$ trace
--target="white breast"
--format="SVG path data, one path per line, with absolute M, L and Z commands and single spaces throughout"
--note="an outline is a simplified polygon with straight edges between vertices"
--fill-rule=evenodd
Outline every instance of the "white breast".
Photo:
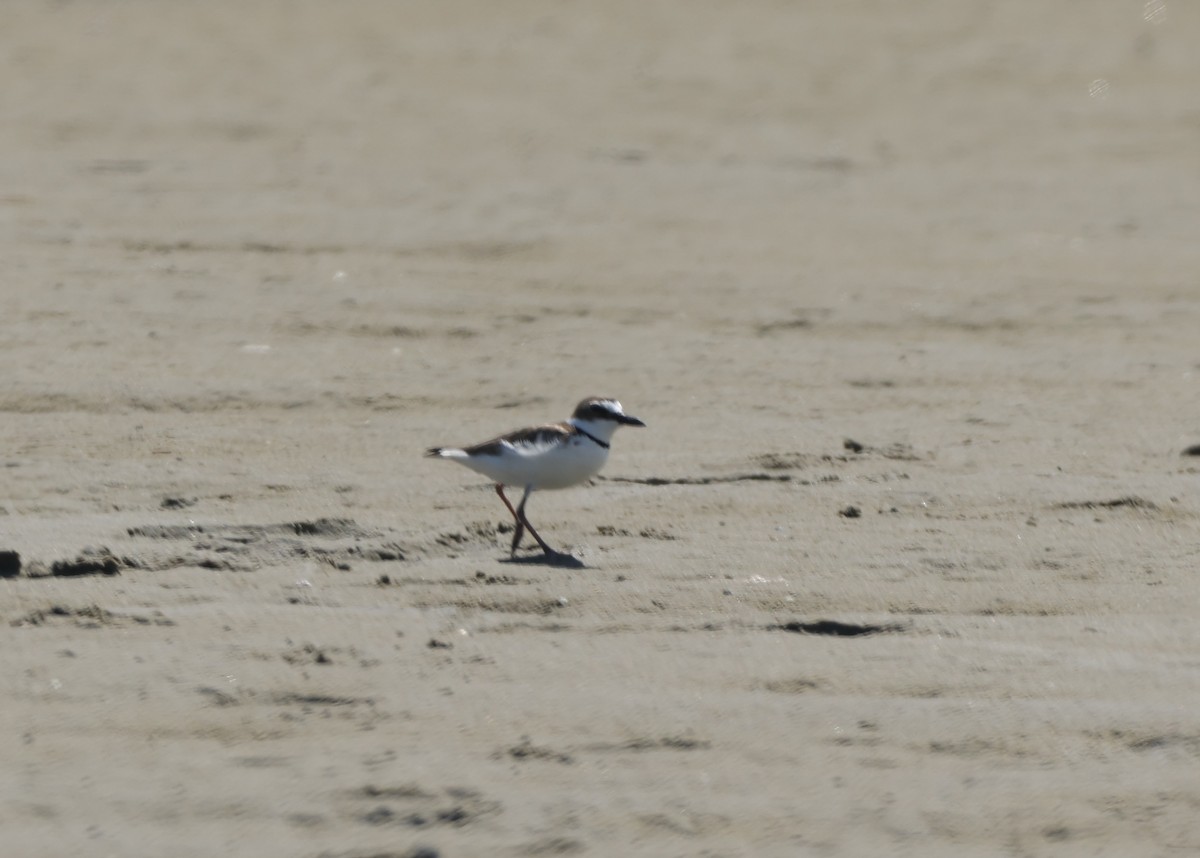
M 499 483 L 517 488 L 529 486 L 537 490 L 563 489 L 583 483 L 598 473 L 607 461 L 608 451 L 585 437 L 572 435 L 563 443 L 539 447 L 505 447 L 499 455 L 480 455 L 468 458 L 455 457 L 457 461 Z

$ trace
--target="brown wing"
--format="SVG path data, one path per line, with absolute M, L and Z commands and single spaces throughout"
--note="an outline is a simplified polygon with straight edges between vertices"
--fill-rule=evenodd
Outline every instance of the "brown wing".
M 560 423 L 520 429 L 463 449 L 470 455 L 498 455 L 507 447 L 531 451 L 547 448 L 562 443 L 575 433 L 575 429 L 570 424 Z

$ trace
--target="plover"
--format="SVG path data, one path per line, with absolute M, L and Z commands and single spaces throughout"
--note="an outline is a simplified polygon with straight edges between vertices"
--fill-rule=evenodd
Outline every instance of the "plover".
M 562 489 L 584 483 L 599 472 L 607 461 L 612 435 L 622 425 L 642 427 L 644 422 L 625 413 L 619 401 L 605 397 L 589 397 L 579 403 L 570 419 L 565 422 L 520 429 L 469 447 L 433 447 L 425 455 L 455 461 L 493 480 L 496 492 L 514 518 L 515 530 L 511 546 L 511 555 L 515 556 L 525 531 L 529 532 L 546 555 L 559 556 L 540 536 L 525 516 L 525 507 L 532 491 Z M 521 487 L 525 492 L 515 509 L 504 493 L 504 487 Z

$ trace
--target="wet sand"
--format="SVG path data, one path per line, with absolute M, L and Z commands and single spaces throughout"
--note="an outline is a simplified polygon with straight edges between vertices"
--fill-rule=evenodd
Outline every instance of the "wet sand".
M 1196 212 L 1200 14 L 1181 3 L 878 4 L 218 2 L 10 3 L 0 38 L 6 121 L 0 127 L 0 354 L 0 552 L 4 707 L 0 707 L 0 824 L 12 855 L 327 856 L 1168 856 L 1200 852 L 1200 459 L 1182 452 L 1200 441 L 1200 217 Z M 421 452 L 564 416 L 588 394 L 615 395 L 650 427 L 618 433 L 605 475 L 587 488 L 532 497 L 529 518 L 581 568 L 507 560 L 507 514 L 483 480 Z

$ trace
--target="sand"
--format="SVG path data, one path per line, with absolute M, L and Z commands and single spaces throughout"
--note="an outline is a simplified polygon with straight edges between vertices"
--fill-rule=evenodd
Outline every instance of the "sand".
M 1200 459 L 1182 452 L 1200 442 L 1200 217 L 1196 209 L 1200 12 L 1186 2 L 745 2 L 13 2 L 0 29 L 0 259 L 0 551 L 0 678 L 0 819 L 6 854 L 27 856 L 1046 856 L 1200 853 Z M 508 559 L 506 513 L 483 480 L 421 452 L 564 416 L 589 394 L 615 395 L 649 427 L 619 432 L 603 479 L 569 492 L 534 494 L 529 517 L 577 566 Z

